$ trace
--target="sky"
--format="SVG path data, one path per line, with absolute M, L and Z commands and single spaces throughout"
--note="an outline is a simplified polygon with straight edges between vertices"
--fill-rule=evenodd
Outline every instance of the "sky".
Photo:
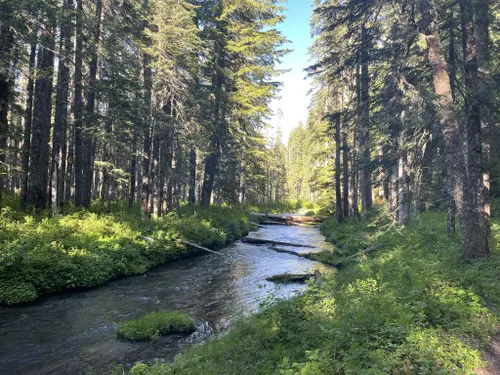
M 310 88 L 310 80 L 305 80 L 306 73 L 304 71 L 310 64 L 310 58 L 308 52 L 308 48 L 312 43 L 313 40 L 310 35 L 310 29 L 309 22 L 312 11 L 312 0 L 288 0 L 285 6 L 289 9 L 285 12 L 286 20 L 277 27 L 290 42 L 286 47 L 294 51 L 283 58 L 279 68 L 282 69 L 291 69 L 291 71 L 280 76 L 278 79 L 284 83 L 279 94 L 280 98 L 274 100 L 271 104 L 271 108 L 275 116 L 268 121 L 271 126 L 270 135 L 274 137 L 276 127 L 280 124 L 283 135 L 283 142 L 286 143 L 290 133 L 301 121 L 305 123 L 307 119 L 308 107 L 310 99 L 307 94 Z M 285 117 L 280 121 L 276 113 L 280 107 Z

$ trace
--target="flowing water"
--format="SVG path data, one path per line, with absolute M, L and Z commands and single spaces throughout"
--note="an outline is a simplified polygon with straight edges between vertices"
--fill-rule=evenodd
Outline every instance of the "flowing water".
M 311 272 L 317 269 L 323 271 L 322 264 L 287 254 L 277 253 L 264 246 L 257 246 L 238 242 L 221 251 L 223 256 L 210 254 L 166 264 L 144 275 L 120 279 L 98 288 L 82 292 L 63 294 L 43 299 L 32 305 L 16 307 L 0 307 L 0 374 L 86 374 L 91 371 L 98 374 L 108 370 L 114 364 L 120 364 L 127 368 L 137 361 L 150 362 L 158 358 L 169 361 L 191 343 L 204 339 L 213 332 L 221 332 L 227 329 L 232 319 L 245 314 L 249 314 L 257 310 L 261 301 L 272 295 L 282 298 L 289 297 L 303 290 L 304 286 L 296 284 L 278 285 L 265 281 L 266 277 L 286 272 L 291 273 Z M 151 312 L 160 310 L 178 310 L 189 314 L 199 322 L 199 330 L 191 336 L 173 335 L 160 338 L 157 342 L 132 343 L 116 339 L 115 324 Z M 330 246 L 316 228 L 269 226 L 249 235 L 253 237 L 308 244 L 326 249 Z M 312 249 L 289 248 L 301 252 Z

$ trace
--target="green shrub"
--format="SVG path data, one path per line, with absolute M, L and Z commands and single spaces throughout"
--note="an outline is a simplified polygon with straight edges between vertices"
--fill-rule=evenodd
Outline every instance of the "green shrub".
M 23 282 L 18 282 L 10 280 L 0 280 L 0 304 L 4 304 L 9 305 L 25 303 L 34 301 L 37 297 L 36 291 L 32 284 L 27 283 Z
M 131 341 L 157 340 L 160 335 L 165 335 L 171 333 L 187 333 L 194 332 L 196 329 L 195 321 L 189 316 L 180 312 L 153 312 L 138 319 L 126 321 L 118 325 L 116 331 L 117 337 Z
M 0 285 L 15 285 L 15 289 L 4 287 L 0 287 L 0 304 L 12 304 L 30 301 L 39 296 L 69 289 L 78 289 L 94 287 L 120 276 L 141 274 L 156 266 L 188 254 L 188 250 L 180 239 L 184 239 L 202 246 L 217 249 L 249 232 L 249 220 L 247 212 L 243 210 L 232 210 L 226 207 L 213 207 L 205 209 L 196 208 L 195 214 L 187 212 L 181 216 L 172 213 L 158 219 L 148 220 L 130 213 L 122 212 L 105 215 L 82 211 L 49 219 L 30 216 L 22 216 L 6 208 L 0 216 Z M 152 237 L 154 241 L 142 239 L 140 234 Z

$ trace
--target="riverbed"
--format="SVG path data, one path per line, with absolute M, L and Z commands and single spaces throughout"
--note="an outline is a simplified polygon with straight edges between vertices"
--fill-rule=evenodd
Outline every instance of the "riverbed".
M 266 277 L 282 273 L 310 273 L 316 270 L 325 271 L 322 264 L 288 254 L 274 252 L 267 247 L 242 243 L 238 241 L 221 251 L 222 255 L 210 254 L 169 263 L 153 270 L 144 275 L 124 278 L 95 289 L 46 297 L 31 305 L 14 307 L 0 307 L 0 374 L 14 374 L 100 374 L 107 371 L 116 364 L 129 368 L 137 361 L 151 362 L 155 360 L 170 361 L 187 346 L 228 329 L 234 319 L 256 312 L 259 308 L 260 303 L 271 297 L 288 298 L 304 290 L 305 286 L 298 284 L 279 285 L 266 281 Z M 171 335 L 154 342 L 132 343 L 116 339 L 115 324 L 153 311 L 178 310 L 191 315 L 198 322 L 199 330 L 193 336 Z M 249 235 L 254 237 L 307 244 L 323 249 L 332 247 L 315 228 L 284 226 L 267 226 Z M 312 251 L 304 248 L 289 248 L 299 252 Z

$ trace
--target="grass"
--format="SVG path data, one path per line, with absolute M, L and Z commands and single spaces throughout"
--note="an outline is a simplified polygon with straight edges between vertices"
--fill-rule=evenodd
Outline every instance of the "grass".
M 382 244 L 381 249 L 347 265 L 343 270 L 312 283 L 304 295 L 285 301 L 270 301 L 262 312 L 240 323 L 227 334 L 213 341 L 187 350 L 172 364 L 137 364 L 130 373 L 134 375 L 153 374 L 227 374 L 378 375 L 387 374 L 458 375 L 473 374 L 477 368 L 483 365 L 481 353 L 498 327 L 500 299 L 500 223 L 493 222 L 492 254 L 490 259 L 472 262 L 465 261 L 462 257 L 458 238 L 447 236 L 445 214 L 436 212 L 424 213 L 418 222 L 403 230 L 393 225 L 380 210 L 360 223 L 350 222 L 338 226 L 334 221 L 327 221 L 321 230 L 338 246 L 334 257 L 340 260 L 376 242 Z
M 174 213 L 152 220 L 145 219 L 135 211 L 128 211 L 117 206 L 117 210 L 108 215 L 82 211 L 52 218 L 28 215 L 11 208 L 4 209 L 0 215 L 0 304 L 9 305 L 32 302 L 40 296 L 72 289 L 83 289 L 98 286 L 118 277 L 141 274 L 154 267 L 190 254 L 190 250 L 182 243 L 183 239 L 215 250 L 247 234 L 251 226 L 248 211 L 224 207 L 213 207 L 206 209 L 195 207 L 185 208 L 181 215 Z M 142 239 L 139 235 L 145 235 L 154 239 L 153 242 Z
M 184 313 L 178 312 L 153 312 L 140 318 L 124 322 L 118 325 L 116 329 L 117 337 L 123 339 L 131 341 L 145 341 L 150 340 L 155 341 L 162 335 L 166 335 L 172 333 L 190 333 L 196 331 L 196 325 L 194 319 Z

